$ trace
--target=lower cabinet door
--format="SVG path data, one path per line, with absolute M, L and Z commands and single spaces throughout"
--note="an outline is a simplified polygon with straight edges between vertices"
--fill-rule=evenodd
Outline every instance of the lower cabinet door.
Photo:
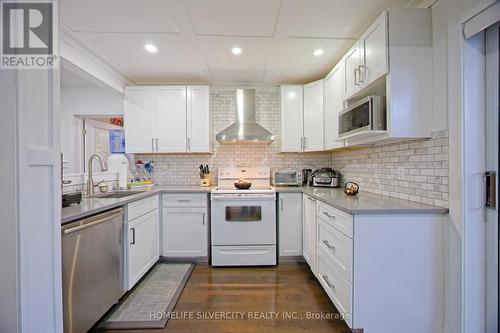
M 133 220 L 128 222 L 128 289 L 132 288 L 142 277 L 157 261 L 159 257 L 158 231 L 159 227 L 159 217 L 158 210 L 154 210 Z
M 163 248 L 162 255 L 166 257 L 206 257 L 208 254 L 208 231 L 207 208 L 185 208 L 163 207 Z
M 303 254 L 304 258 L 309 265 L 313 273 L 316 274 L 317 270 L 316 263 L 317 260 L 316 255 L 316 217 L 317 201 L 313 198 L 309 196 L 304 195 L 303 198 Z
M 302 256 L 302 193 L 279 193 L 279 256 Z

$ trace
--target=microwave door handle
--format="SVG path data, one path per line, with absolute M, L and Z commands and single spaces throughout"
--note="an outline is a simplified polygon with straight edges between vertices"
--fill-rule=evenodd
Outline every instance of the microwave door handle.
M 369 106 L 369 127 L 372 131 L 373 129 L 373 98 L 369 98 L 368 100 Z

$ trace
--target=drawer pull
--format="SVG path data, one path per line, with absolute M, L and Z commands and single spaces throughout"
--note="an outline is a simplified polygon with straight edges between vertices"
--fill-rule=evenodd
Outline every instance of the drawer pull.
M 307 199 L 313 202 L 317 201 L 311 197 L 307 197 Z
M 191 202 L 191 200 L 189 199 L 179 199 L 176 201 L 181 202 Z
M 334 251 L 335 251 L 335 246 L 330 245 L 328 241 L 329 240 L 323 240 L 322 242 L 330 249 Z
M 334 219 L 337 217 L 333 215 L 332 215 L 326 211 L 321 212 L 326 216 L 330 218 Z
M 335 285 L 331 284 L 328 277 L 329 276 L 323 275 L 322 276 L 325 282 L 331 289 L 335 289 Z

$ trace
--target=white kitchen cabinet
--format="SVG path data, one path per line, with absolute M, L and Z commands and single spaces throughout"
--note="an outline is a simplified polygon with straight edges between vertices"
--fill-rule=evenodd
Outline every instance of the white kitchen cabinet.
M 382 332 L 387 331 L 388 324 L 384 316 L 389 308 L 391 312 L 390 331 L 415 333 L 426 332 L 441 332 L 444 318 L 444 301 L 441 295 L 444 291 L 444 249 L 442 240 L 447 215 L 441 214 L 417 213 L 411 214 L 393 213 L 352 215 L 322 202 L 317 202 L 317 213 L 316 276 L 326 292 L 341 314 L 350 314 L 344 318 L 350 328 L 362 328 L 368 332 Z
M 158 153 L 211 152 L 211 123 L 209 103 L 209 91 L 208 86 L 133 86 L 126 88 L 126 93 L 124 106 L 125 144 L 127 153 Z
M 353 46 L 346 54 L 341 61 L 343 65 L 344 69 L 344 92 L 345 98 L 349 98 L 360 90 L 359 75 L 360 67 L 360 55 L 359 40 Z
M 303 123 L 304 112 L 303 97 L 303 86 L 281 86 L 281 152 L 303 152 L 303 134 L 304 130 Z
M 212 131 L 209 100 L 209 86 L 187 86 L 187 151 L 190 152 L 197 153 L 210 152 L 212 148 Z
M 344 68 L 341 61 L 337 66 L 336 65 L 326 77 L 324 81 L 325 83 L 325 91 L 324 124 L 325 150 L 330 150 L 342 147 L 345 145 L 343 140 L 338 141 L 339 135 L 339 113 L 343 108 L 344 84 Z
M 324 150 L 324 104 L 323 100 L 324 90 L 324 83 L 322 79 L 314 82 L 304 85 L 304 151 L 320 151 Z
M 306 261 L 309 265 L 313 273 L 316 274 L 316 264 L 317 260 L 316 249 L 317 245 L 316 244 L 317 204 L 317 200 L 307 195 L 303 195 L 303 256 Z
M 278 213 L 279 223 L 279 256 L 299 256 L 303 255 L 302 246 L 302 193 L 279 193 L 279 209 Z
M 194 194 L 163 194 L 163 210 L 162 233 L 163 239 L 162 256 L 169 258 L 204 258 L 208 256 L 208 218 L 207 203 L 208 199 L 206 194 L 192 193 Z
M 126 247 L 125 250 L 125 265 L 126 287 L 129 291 L 159 259 L 159 223 L 158 196 L 154 196 L 130 203 L 127 207 L 127 216 L 125 240 Z
M 360 53 L 360 63 L 359 80 L 361 87 L 367 86 L 379 78 L 388 73 L 388 57 L 387 12 L 384 12 L 370 27 L 360 39 L 359 43 Z
M 208 237 L 207 208 L 163 208 L 163 227 L 164 225 L 163 239 L 164 243 L 163 248 L 163 256 L 168 257 L 207 257 L 208 244 L 207 243 Z
M 155 99 L 154 93 L 151 89 L 145 88 L 135 88 L 127 91 L 127 98 L 124 102 L 124 116 L 125 144 L 127 152 L 146 153 L 151 153 L 156 151 L 155 135 L 156 131 L 155 122 L 156 122 Z
M 187 114 L 186 91 L 186 86 L 166 86 L 164 87 L 158 87 L 155 94 L 156 98 L 156 111 L 157 115 L 156 120 L 157 131 L 156 137 L 158 140 L 157 153 L 182 152 L 187 152 Z

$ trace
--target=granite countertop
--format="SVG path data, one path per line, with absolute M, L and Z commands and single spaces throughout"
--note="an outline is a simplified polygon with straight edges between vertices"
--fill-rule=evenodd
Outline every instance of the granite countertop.
M 277 193 L 303 193 L 345 212 L 351 214 L 442 214 L 446 214 L 449 212 L 448 208 L 434 206 L 411 201 L 384 196 L 361 191 L 357 196 L 347 196 L 341 188 L 308 187 L 276 187 Z
M 63 224 L 102 212 L 111 209 L 122 206 L 128 203 L 161 193 L 208 193 L 215 187 L 185 186 L 155 186 L 140 193 L 121 198 L 92 198 L 84 197 L 80 204 L 73 205 L 62 208 L 61 223 Z

